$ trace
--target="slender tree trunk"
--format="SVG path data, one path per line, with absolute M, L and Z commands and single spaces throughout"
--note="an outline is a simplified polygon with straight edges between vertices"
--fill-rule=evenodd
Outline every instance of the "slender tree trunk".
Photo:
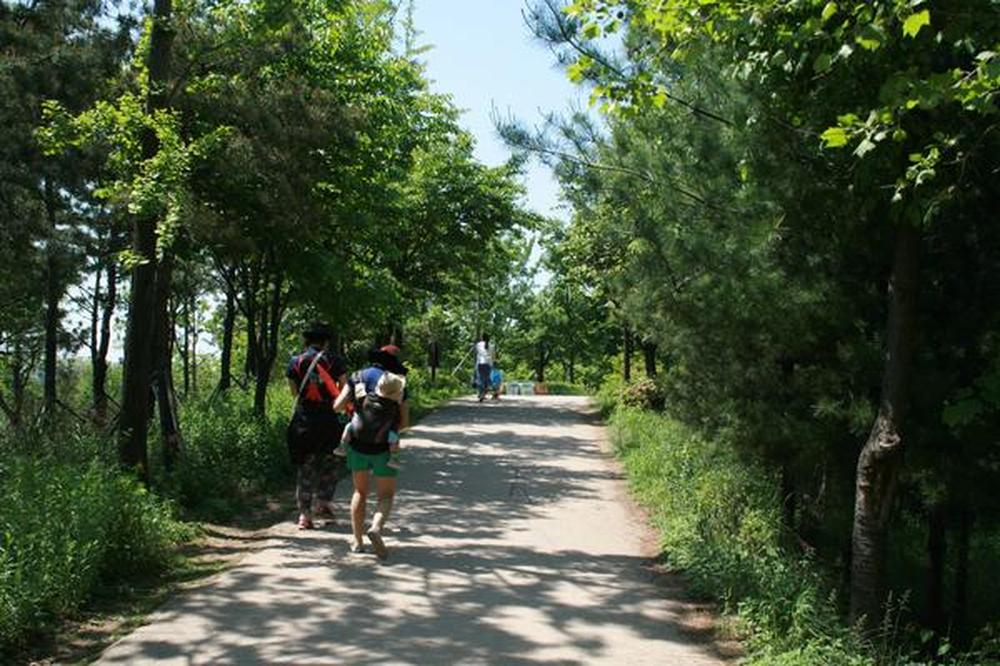
M 109 257 L 105 268 L 106 282 L 104 297 L 101 304 L 101 313 L 98 333 L 92 337 L 92 382 L 93 410 L 95 423 L 102 426 L 107 423 L 108 405 L 107 383 L 108 365 L 107 356 L 110 348 L 112 319 L 117 302 L 117 288 L 118 278 L 117 267 L 113 257 Z
M 181 352 L 183 383 L 184 394 L 185 398 L 190 395 L 191 382 L 190 365 L 190 332 L 191 328 L 190 321 L 189 301 L 185 297 L 183 307 L 183 335 L 181 348 Z
M 568 380 L 570 384 L 575 384 L 575 362 L 576 356 L 575 351 L 570 351 L 569 356 L 569 365 Z
M 193 292 L 190 297 L 189 308 L 192 329 L 191 334 L 190 366 L 191 388 L 191 395 L 198 395 L 198 357 L 199 327 L 200 326 L 198 309 L 197 296 Z
M 946 556 L 946 533 L 947 525 L 946 520 L 947 514 L 945 502 L 937 502 L 931 509 L 928 518 L 928 560 L 926 608 L 925 610 L 927 626 L 939 634 L 943 634 L 947 627 L 944 599 L 944 583 Z
M 795 520 L 797 505 L 797 496 L 791 470 L 787 464 L 783 464 L 781 468 L 780 481 L 783 524 L 790 534 L 795 534 L 797 531 Z
M 57 403 L 57 389 L 56 382 L 59 326 L 60 322 L 59 302 L 62 296 L 59 275 L 59 264 L 57 255 L 56 194 L 51 177 L 46 177 L 44 181 L 44 196 L 49 235 L 46 255 L 46 306 L 44 332 L 44 374 L 43 391 L 45 412 L 52 413 Z
M 218 388 L 219 393 L 227 391 L 231 385 L 231 371 L 233 340 L 236 315 L 236 305 L 235 296 L 232 289 L 227 288 L 220 360 L 220 374 Z
M 626 324 L 623 329 L 623 378 L 625 382 L 630 382 L 632 377 L 631 369 L 631 365 L 633 349 L 633 338 L 630 330 Z
M 955 636 L 960 646 L 966 646 L 969 641 L 968 610 L 968 599 L 971 541 L 973 521 L 973 516 L 967 503 L 964 499 L 958 508 L 958 517 L 956 533 L 956 552 L 954 594 L 953 625 L 955 629 Z
M 536 381 L 539 383 L 545 383 L 545 374 L 547 362 L 547 354 L 543 343 L 539 343 L 536 370 Z
M 431 370 L 431 378 L 432 382 L 436 382 L 436 376 L 440 361 L 440 347 L 438 341 L 432 341 L 429 346 L 429 366 Z
M 283 313 L 283 280 L 280 276 L 276 276 L 273 281 L 270 302 L 262 305 L 261 312 L 265 315 L 260 328 L 261 341 L 255 390 L 254 411 L 261 416 L 266 415 L 266 405 L 267 389 L 270 381 L 274 363 L 277 357 L 280 326 Z
M 170 306 L 170 297 L 172 289 L 173 258 L 167 254 L 159 264 L 156 277 L 156 304 L 155 361 L 155 389 L 159 415 L 163 462 L 167 473 L 171 472 L 181 449 L 181 440 L 176 409 L 175 393 L 172 369 L 174 331 L 175 327 Z
M 910 225 L 900 225 L 896 232 L 893 266 L 889 289 L 889 311 L 887 331 L 887 351 L 879 410 L 870 434 L 859 456 L 856 473 L 856 491 L 852 545 L 852 572 L 850 606 L 851 624 L 861 621 L 868 630 L 877 627 L 882 617 L 886 590 L 885 572 L 888 528 L 903 449 L 908 403 L 909 380 L 917 333 L 920 235 L 918 229 Z
M 125 350 L 120 428 L 118 447 L 120 460 L 123 466 L 135 470 L 144 482 L 148 482 L 147 426 L 150 413 L 149 402 L 155 320 L 156 280 L 156 220 L 146 216 L 135 216 L 133 223 L 132 251 L 139 260 L 133 269 Z M 150 92 L 147 99 L 147 114 L 166 107 L 164 92 L 169 73 L 173 32 L 171 25 L 172 0 L 154 0 L 153 19 L 148 58 Z M 153 131 L 145 131 L 142 140 L 143 157 L 150 160 L 158 151 L 158 141 Z
M 657 348 L 655 343 L 649 342 L 642 342 L 642 349 L 646 376 L 653 379 L 657 374 L 656 352 Z

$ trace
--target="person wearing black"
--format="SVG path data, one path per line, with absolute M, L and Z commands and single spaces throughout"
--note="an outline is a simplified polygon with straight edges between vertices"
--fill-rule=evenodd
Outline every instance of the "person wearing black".
M 298 529 L 312 529 L 314 516 L 330 516 L 332 499 L 338 481 L 347 475 L 346 464 L 331 454 L 342 436 L 343 425 L 333 406 L 347 378 L 347 361 L 327 349 L 333 334 L 327 325 L 315 322 L 303 332 L 305 350 L 290 360 L 286 373 L 290 389 L 296 398 L 295 406 L 288 432 L 289 453 L 298 470 L 296 496 L 299 512 Z

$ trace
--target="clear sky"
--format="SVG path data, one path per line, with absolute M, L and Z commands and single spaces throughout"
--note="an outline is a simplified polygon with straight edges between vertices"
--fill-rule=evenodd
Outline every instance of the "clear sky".
M 415 23 L 419 31 L 418 44 L 434 46 L 422 56 L 435 91 L 451 94 L 457 106 L 465 111 L 461 123 L 478 139 L 477 155 L 485 164 L 496 165 L 506 160 L 511 153 L 497 135 L 491 116 L 494 107 L 503 115 L 510 114 L 531 124 L 539 122 L 543 112 L 564 110 L 584 97 L 580 89 L 568 80 L 564 71 L 556 66 L 554 57 L 546 47 L 535 40 L 522 18 L 523 0 L 416 0 Z M 565 213 L 558 211 L 558 187 L 547 168 L 533 160 L 526 174 L 527 206 L 541 214 L 566 218 Z

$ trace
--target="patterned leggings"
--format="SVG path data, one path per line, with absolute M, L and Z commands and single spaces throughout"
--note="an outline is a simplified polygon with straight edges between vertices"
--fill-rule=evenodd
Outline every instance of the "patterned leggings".
M 346 464 L 346 459 L 327 453 L 325 454 L 309 454 L 303 463 L 298 466 L 296 496 L 298 507 L 300 513 L 311 514 L 314 499 L 323 502 L 328 502 L 332 500 L 337 484 L 340 480 L 348 475 Z

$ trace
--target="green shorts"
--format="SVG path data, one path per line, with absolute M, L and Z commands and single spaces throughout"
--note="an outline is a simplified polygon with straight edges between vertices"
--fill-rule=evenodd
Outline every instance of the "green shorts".
M 390 455 L 388 451 L 377 454 L 366 454 L 358 452 L 348 444 L 347 466 L 352 473 L 362 471 L 372 470 L 374 476 L 379 477 L 396 477 L 398 474 L 398 470 L 388 466 Z

